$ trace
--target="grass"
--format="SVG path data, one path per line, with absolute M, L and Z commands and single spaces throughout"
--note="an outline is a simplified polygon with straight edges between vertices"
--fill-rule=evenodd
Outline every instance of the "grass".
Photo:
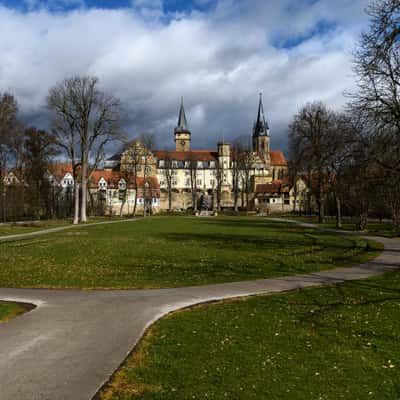
M 335 400 L 339 399 L 358 400 L 391 400 L 400 399 L 400 273 L 392 273 L 378 278 L 321 288 L 308 289 L 281 295 L 263 296 L 202 306 L 170 315 L 153 325 L 134 353 L 127 360 L 99 396 L 103 400 L 126 400 L 130 399 L 151 400 L 223 399 L 248 400 L 252 399 L 285 400 Z
M 0 323 L 5 322 L 27 311 L 27 307 L 17 303 L 13 303 L 0 301 Z
M 393 223 L 385 221 L 381 222 L 374 220 L 368 222 L 367 229 L 363 232 L 366 234 L 386 237 L 393 238 L 397 236 L 393 229 Z M 300 216 L 291 214 L 287 216 L 287 218 L 299 221 L 316 224 L 322 226 L 336 229 L 336 217 L 326 217 L 324 223 L 320 224 L 316 216 Z M 357 231 L 356 221 L 349 218 L 344 218 L 342 225 L 342 230 L 347 231 Z
M 173 287 L 248 280 L 304 273 L 360 263 L 372 258 L 378 254 L 381 248 L 379 244 L 352 237 L 343 237 L 336 234 L 258 218 L 225 217 L 206 219 L 187 217 L 177 217 L 159 218 L 155 217 L 136 221 L 80 228 L 12 242 L 0 243 L 0 287 L 142 288 L 147 287 Z

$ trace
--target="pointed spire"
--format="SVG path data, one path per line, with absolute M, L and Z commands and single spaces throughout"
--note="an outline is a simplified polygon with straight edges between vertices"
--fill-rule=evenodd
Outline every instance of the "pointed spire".
M 264 114 L 263 103 L 262 98 L 262 94 L 260 91 L 259 97 L 260 95 L 259 102 L 257 120 L 254 126 L 253 132 L 253 136 L 257 136 L 268 135 L 269 126 Z
M 175 132 L 189 132 L 187 121 L 184 108 L 183 101 L 183 95 L 181 98 L 181 104 L 179 114 L 178 121 L 177 125 L 175 129 Z

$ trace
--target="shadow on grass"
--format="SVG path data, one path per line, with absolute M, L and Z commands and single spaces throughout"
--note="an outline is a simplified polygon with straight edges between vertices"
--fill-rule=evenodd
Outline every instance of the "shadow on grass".
M 345 237 L 327 232 L 309 232 L 303 231 L 287 233 L 286 229 L 282 237 L 282 231 L 272 231 L 268 230 L 268 236 L 264 236 L 255 234 L 251 235 L 216 233 L 191 233 L 187 232 L 181 233 L 163 233 L 158 236 L 169 241 L 184 243 L 185 241 L 198 242 L 199 245 L 203 244 L 209 247 L 219 248 L 223 247 L 235 250 L 239 248 L 256 248 L 257 250 L 268 249 L 298 248 L 300 250 L 307 245 L 309 247 L 303 252 L 308 254 L 310 246 L 319 247 L 322 249 L 331 248 L 342 250 L 357 249 L 369 249 L 369 244 L 361 239 L 355 238 Z M 302 250 L 295 254 L 297 255 L 301 254 Z M 291 233 L 298 233 L 298 235 L 291 235 Z M 348 243 L 347 247 L 342 243 Z
M 348 281 L 341 283 L 335 282 L 332 278 L 332 285 L 324 288 L 314 288 L 302 289 L 298 292 L 302 301 L 297 300 L 298 295 L 277 296 L 276 301 L 285 307 L 290 306 L 303 307 L 304 311 L 299 313 L 299 322 L 310 325 L 317 330 L 319 336 L 337 337 L 338 332 L 354 336 L 356 330 L 360 339 L 372 336 L 387 340 L 397 339 L 398 332 L 389 332 L 377 335 L 372 327 L 370 327 L 368 318 L 379 319 L 379 311 L 387 302 L 400 305 L 400 266 L 393 266 L 394 272 L 388 272 L 380 277 L 373 280 L 364 280 Z M 371 315 L 371 307 L 377 307 Z M 323 290 L 325 294 L 321 296 L 319 290 Z M 343 318 L 347 318 L 347 323 L 343 323 Z M 390 278 L 394 276 L 394 283 Z M 358 323 L 353 322 L 358 318 Z

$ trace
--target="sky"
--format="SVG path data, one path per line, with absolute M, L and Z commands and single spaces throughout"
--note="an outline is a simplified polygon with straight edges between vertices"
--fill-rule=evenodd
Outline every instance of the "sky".
M 120 99 L 128 116 L 125 128 L 127 136 L 132 138 L 144 132 L 155 133 L 158 148 L 174 147 L 173 130 L 177 121 L 181 95 L 183 97 L 194 148 L 214 148 L 219 140 L 229 141 L 244 135 L 250 135 L 257 112 L 259 93 L 263 92 L 264 108 L 271 130 L 271 148 L 287 150 L 287 128 L 294 114 L 306 103 L 319 99 L 335 110 L 341 110 L 346 101 L 344 92 L 354 90 L 355 84 L 352 68 L 352 55 L 361 32 L 369 27 L 365 11 L 367 0 L 102 0 L 0 0 L 0 92 L 8 91 L 15 95 L 19 103 L 21 119 L 27 124 L 45 128 L 49 126 L 50 116 L 46 106 L 46 96 L 50 88 L 65 78 L 77 75 L 91 75 L 99 77 L 101 89 Z

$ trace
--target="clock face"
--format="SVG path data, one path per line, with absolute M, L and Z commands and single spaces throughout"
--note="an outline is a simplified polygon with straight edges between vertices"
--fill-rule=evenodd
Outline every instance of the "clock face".
M 181 140 L 181 145 L 184 146 L 186 142 L 183 140 Z

